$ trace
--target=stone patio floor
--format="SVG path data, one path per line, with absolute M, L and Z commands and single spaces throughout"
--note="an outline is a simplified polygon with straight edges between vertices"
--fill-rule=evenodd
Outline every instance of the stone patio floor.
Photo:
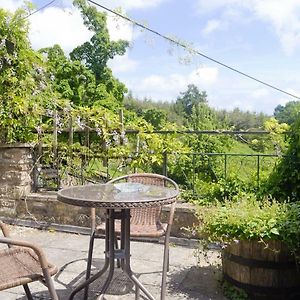
M 188 299 L 211 300 L 225 300 L 219 285 L 220 271 L 217 266 L 220 262 L 219 251 L 213 249 L 209 251 L 206 259 L 202 256 L 198 265 L 194 254 L 197 244 L 189 240 L 181 239 L 171 239 L 170 256 L 170 270 L 167 277 L 167 292 L 166 299 L 179 300 Z M 68 295 L 76 285 L 84 280 L 89 237 L 88 235 L 64 233 L 52 230 L 47 231 L 18 226 L 10 226 L 12 237 L 34 242 L 43 248 L 49 261 L 58 266 L 59 271 L 54 277 L 54 283 L 60 300 L 68 299 Z M 131 241 L 131 264 L 133 270 L 139 279 L 153 295 L 156 299 L 160 299 L 160 288 L 163 247 L 162 243 Z M 135 299 L 134 286 L 127 278 L 120 269 L 116 269 L 112 283 L 104 299 L 109 300 L 119 299 L 124 300 Z M 27 299 L 21 286 L 0 292 L 0 300 L 23 300 Z M 103 252 L 104 246 L 104 239 L 97 239 L 94 250 L 93 270 L 102 266 L 104 262 Z M 45 286 L 38 282 L 29 285 L 35 299 L 49 299 Z M 89 299 L 97 299 L 97 293 L 105 277 L 96 281 L 90 288 Z M 74 299 L 82 299 L 80 292 Z M 147 299 L 141 293 L 141 299 Z

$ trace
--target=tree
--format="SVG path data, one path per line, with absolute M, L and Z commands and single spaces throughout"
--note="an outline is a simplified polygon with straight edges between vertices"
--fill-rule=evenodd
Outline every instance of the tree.
M 226 123 L 235 130 L 241 130 L 258 129 L 263 128 L 264 124 L 268 117 L 265 114 L 261 113 L 258 114 L 254 112 L 244 111 L 243 111 L 238 108 L 236 108 L 231 111 L 222 111 L 218 113 L 221 119 L 226 120 Z
M 285 201 L 298 201 L 300 196 L 300 174 L 299 170 L 300 164 L 300 118 L 299 116 L 292 125 L 289 131 L 289 144 L 288 149 L 278 165 L 277 164 L 270 176 L 266 191 L 274 197 L 275 199 Z
M 207 95 L 205 91 L 200 92 L 196 85 L 190 84 L 185 92 L 180 92 L 181 96 L 178 97 L 175 103 L 175 110 L 179 115 L 184 113 L 185 117 L 189 117 L 192 113 L 193 107 L 200 103 L 207 103 Z
M 108 30 L 106 24 L 106 14 L 99 12 L 94 6 L 88 6 L 85 0 L 74 0 L 74 5 L 80 8 L 84 20 L 84 24 L 88 27 L 88 29 L 94 33 L 90 40 L 77 47 L 69 54 L 72 61 L 78 61 L 84 64 L 94 74 L 96 89 L 99 97 L 95 101 L 99 105 L 108 106 L 107 98 L 111 98 L 112 101 L 116 101 L 120 104 L 123 100 L 124 94 L 127 91 L 125 85 L 115 78 L 113 77 L 111 69 L 106 66 L 109 59 L 113 59 L 114 55 L 122 55 L 125 53 L 126 49 L 129 44 L 128 41 L 111 41 L 110 39 Z
M 279 105 L 275 108 L 274 113 L 274 117 L 281 123 L 286 123 L 290 125 L 296 120 L 298 115 L 300 111 L 300 101 L 291 101 L 287 103 L 286 104 L 285 106 Z
M 53 47 L 45 48 L 41 49 L 40 52 L 47 55 L 48 71 L 53 82 L 53 89 L 58 92 L 62 98 L 68 99 L 76 106 L 91 106 L 95 100 L 95 94 L 94 92 L 96 84 L 95 83 L 95 79 L 93 73 L 85 66 L 81 62 L 77 61 L 72 61 L 66 57 L 63 51 L 59 45 L 54 45 Z
M 146 121 L 153 125 L 154 129 L 159 130 L 161 130 L 164 126 L 166 123 L 167 119 L 166 114 L 164 111 L 157 109 L 149 109 L 145 111 L 143 116 Z

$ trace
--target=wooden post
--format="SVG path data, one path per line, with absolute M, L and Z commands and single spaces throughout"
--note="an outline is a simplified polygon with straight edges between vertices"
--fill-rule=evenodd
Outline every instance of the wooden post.
M 124 135 L 123 137 L 124 129 L 124 118 L 123 111 L 121 108 L 119 112 L 120 129 L 120 134 L 121 132 L 120 139 L 120 144 L 123 145 L 124 143 Z
M 58 136 L 57 121 L 58 119 L 57 110 L 54 111 L 53 124 L 53 147 L 54 161 L 53 166 L 55 170 L 56 174 L 56 181 L 57 187 L 58 189 L 60 185 L 60 181 L 58 173 Z
M 69 141 L 68 139 L 69 146 L 72 146 L 73 142 L 73 121 L 72 114 L 69 118 L 69 126 L 68 130 L 69 134 Z
M 54 161 L 57 162 L 57 153 L 58 155 L 57 150 L 57 112 L 55 109 L 54 113 L 53 122 L 53 149 L 54 157 Z

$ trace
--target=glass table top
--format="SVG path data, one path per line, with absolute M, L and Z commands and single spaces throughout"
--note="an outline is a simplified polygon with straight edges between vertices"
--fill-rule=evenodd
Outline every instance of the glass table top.
M 174 202 L 179 192 L 174 189 L 162 186 L 150 185 L 145 185 L 140 183 L 126 182 L 127 183 L 107 184 L 95 184 L 80 186 L 76 186 L 60 190 L 57 195 L 59 201 L 79 206 L 86 206 L 115 207 L 129 206 L 133 204 L 137 204 L 137 207 L 147 203 L 151 205 L 151 203 L 160 202 L 164 203 L 169 201 L 169 203 Z

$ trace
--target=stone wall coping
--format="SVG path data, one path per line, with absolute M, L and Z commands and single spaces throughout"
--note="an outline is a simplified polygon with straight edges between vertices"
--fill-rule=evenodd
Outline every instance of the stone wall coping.
M 14 143 L 8 144 L 10 143 L 0 143 L 0 148 L 32 148 L 37 144 L 33 143 Z

